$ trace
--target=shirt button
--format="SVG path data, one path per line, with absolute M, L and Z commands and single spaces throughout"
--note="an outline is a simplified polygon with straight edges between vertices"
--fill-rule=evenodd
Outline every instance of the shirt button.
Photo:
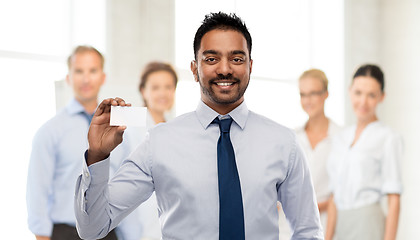
M 85 177 L 88 178 L 89 177 L 89 173 L 87 172 L 85 172 Z

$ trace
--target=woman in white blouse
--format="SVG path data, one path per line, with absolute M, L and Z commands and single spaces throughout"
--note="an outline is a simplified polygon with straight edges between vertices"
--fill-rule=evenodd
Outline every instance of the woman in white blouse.
M 399 164 L 402 154 L 402 141 L 401 137 L 377 119 L 376 108 L 384 100 L 384 78 L 383 73 L 379 67 L 374 65 L 363 65 L 355 72 L 349 92 L 353 109 L 358 122 L 353 126 L 349 127 L 333 138 L 332 150 L 328 162 L 328 172 L 333 193 L 328 210 L 328 222 L 326 240 L 330 240 L 334 237 L 338 240 L 354 239 L 363 240 L 390 240 L 396 238 L 398 224 L 400 204 L 400 195 L 402 191 L 401 177 Z M 384 195 L 387 199 L 387 214 L 385 215 L 380 205 L 381 200 Z
M 331 144 L 331 137 L 339 132 L 340 128 L 333 121 L 326 117 L 324 110 L 325 102 L 328 96 L 328 80 L 324 72 L 318 69 L 311 69 L 304 72 L 299 79 L 299 85 L 301 104 L 303 109 L 309 117 L 304 126 L 296 130 L 298 140 L 306 154 L 313 182 L 318 203 L 318 207 L 320 212 L 321 222 L 324 228 L 326 228 L 326 213 L 328 204 L 328 200 L 331 194 L 329 187 L 329 180 L 327 172 L 327 160 L 330 152 Z
M 329 188 L 329 180 L 327 172 L 327 160 L 330 152 L 331 142 L 331 137 L 341 129 L 333 121 L 326 117 L 324 109 L 326 99 L 328 98 L 328 79 L 324 72 L 318 69 L 310 69 L 302 73 L 299 79 L 299 87 L 301 104 L 302 108 L 308 115 L 308 120 L 304 125 L 296 130 L 297 138 L 305 153 L 309 166 L 318 204 L 321 220 L 324 230 L 326 229 L 326 222 L 327 218 L 326 213 L 331 192 Z M 291 236 L 290 229 L 281 211 L 279 220 L 280 228 L 280 240 L 290 239 Z
M 147 123 L 147 127 L 150 128 L 157 124 L 166 122 L 166 113 L 173 107 L 176 87 L 178 79 L 175 71 L 172 66 L 166 63 L 158 62 L 150 62 L 144 69 L 140 79 L 139 90 L 143 99 L 144 105 L 148 108 Z M 138 207 L 139 214 L 142 222 L 143 234 L 142 240 L 156 240 L 161 239 L 161 230 L 158 215 L 158 208 L 155 193 L 153 193 L 150 198 Z M 142 138 L 138 138 L 136 145 L 138 144 Z

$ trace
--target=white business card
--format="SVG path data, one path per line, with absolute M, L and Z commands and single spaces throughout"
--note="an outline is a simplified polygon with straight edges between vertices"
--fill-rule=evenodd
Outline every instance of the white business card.
M 111 126 L 123 126 L 146 127 L 146 120 L 147 108 L 145 107 L 137 107 L 115 106 L 111 106 L 110 125 Z

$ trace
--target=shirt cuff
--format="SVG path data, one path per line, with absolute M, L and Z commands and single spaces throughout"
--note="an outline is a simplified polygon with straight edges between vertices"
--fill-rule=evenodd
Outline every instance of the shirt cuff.
M 36 219 L 29 219 L 33 221 L 30 221 L 29 222 L 29 228 L 31 232 L 35 235 L 40 236 L 51 236 L 53 228 L 53 224 L 51 220 L 49 219 L 37 219 L 37 221 L 35 222 Z
M 92 164 L 89 166 L 87 166 L 87 149 L 84 155 L 85 159 L 85 161 L 83 161 L 83 182 L 84 182 L 86 186 L 97 184 L 107 183 L 109 179 L 109 175 L 110 161 L 109 157 L 96 163 Z
M 385 194 L 401 194 L 403 190 L 402 184 L 393 182 L 387 182 L 389 183 L 385 183 L 382 187 L 382 193 Z

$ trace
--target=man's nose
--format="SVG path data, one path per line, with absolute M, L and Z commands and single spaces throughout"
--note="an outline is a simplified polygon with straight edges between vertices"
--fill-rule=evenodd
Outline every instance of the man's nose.
M 88 83 L 89 82 L 91 78 L 89 73 L 84 73 L 82 76 L 82 82 L 84 83 Z
M 223 59 L 219 62 L 217 70 L 217 74 L 221 74 L 225 76 L 232 74 L 232 69 L 230 63 L 228 59 Z

